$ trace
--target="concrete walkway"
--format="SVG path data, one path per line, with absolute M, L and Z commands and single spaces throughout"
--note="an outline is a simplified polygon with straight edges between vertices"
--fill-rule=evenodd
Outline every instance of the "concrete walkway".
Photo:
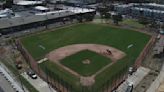
M 156 79 L 150 86 L 147 90 L 146 92 L 156 92 L 156 91 L 160 85 L 164 80 L 164 63 L 162 67 L 162 68 L 160 72 L 160 73 Z
M 21 74 L 26 80 L 40 92 L 58 92 L 56 91 L 52 88 L 44 81 L 38 76 L 37 77 L 39 78 L 35 79 L 31 79 L 25 72 Z
M 146 68 L 142 67 L 139 67 L 135 73 L 127 78 L 125 82 L 120 85 L 116 91 L 119 92 L 125 92 L 128 86 L 129 81 L 131 83 L 133 83 L 133 87 L 135 88 L 144 77 L 148 74 L 150 70 Z

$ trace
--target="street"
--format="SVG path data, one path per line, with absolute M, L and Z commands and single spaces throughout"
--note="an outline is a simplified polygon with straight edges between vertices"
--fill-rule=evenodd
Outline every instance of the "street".
M 12 87 L 10 83 L 6 80 L 2 74 L 1 72 L 0 74 L 0 92 L 16 92 Z M 1 91 L 1 89 L 2 89 L 2 90 Z

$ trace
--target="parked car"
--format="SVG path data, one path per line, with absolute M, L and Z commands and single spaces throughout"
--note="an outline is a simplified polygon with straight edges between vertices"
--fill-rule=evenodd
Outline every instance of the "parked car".
M 134 83 L 130 82 L 129 81 L 128 86 L 125 92 L 133 92 L 133 84 Z
M 128 73 L 131 75 L 135 72 L 137 71 L 137 69 L 133 67 L 129 67 Z
M 33 79 L 37 79 L 37 75 L 35 73 L 32 69 L 28 69 L 30 70 L 27 70 L 27 75 L 31 77 Z

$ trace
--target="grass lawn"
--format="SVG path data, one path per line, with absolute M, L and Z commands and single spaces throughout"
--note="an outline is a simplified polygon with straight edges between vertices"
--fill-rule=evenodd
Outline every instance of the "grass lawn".
M 124 29 L 115 28 L 108 26 L 96 24 L 80 24 L 78 25 L 77 25 L 70 27 L 59 29 L 56 31 L 52 31 L 50 32 L 37 34 L 28 36 L 21 39 L 22 42 L 25 47 L 29 52 L 35 59 L 40 59 L 42 58 L 51 51 L 58 48 L 68 45 L 81 43 L 85 43 L 102 44 L 111 46 L 121 50 L 130 55 L 134 57 L 134 58 L 137 57 L 140 52 L 143 48 L 147 42 L 149 40 L 150 36 L 142 33 L 130 30 Z M 135 46 L 130 49 L 127 49 L 127 46 L 131 44 L 135 44 L 133 45 Z M 41 45 L 46 48 L 44 49 L 42 49 L 42 48 L 38 46 Z
M 139 28 L 144 28 L 144 25 L 139 23 L 137 20 L 131 19 L 126 19 L 122 21 L 122 24 L 124 24 L 128 25 L 132 27 L 138 28 L 141 29 Z
M 86 50 L 79 52 L 73 55 L 67 57 L 62 60 L 61 63 L 74 71 L 83 76 L 90 76 L 94 74 L 102 68 L 112 62 L 111 61 L 109 58 L 108 58 L 104 56 L 98 54 L 94 52 Z M 83 60 L 89 60 L 90 62 L 90 64 L 86 64 L 82 63 L 85 61 Z
M 100 74 L 96 76 L 96 81 L 94 86 L 95 90 L 97 88 L 101 88 L 102 85 L 106 82 L 114 79 L 116 74 L 117 75 L 121 73 L 124 73 L 123 70 L 125 71 L 128 67 L 129 66 L 134 63 L 134 62 L 149 40 L 151 36 L 139 32 L 126 29 L 116 28 L 105 25 L 95 24 L 91 24 L 85 23 L 87 24 L 80 24 L 69 27 L 62 28 L 55 31 L 39 33 L 40 34 L 35 34 L 21 38 L 21 41 L 24 46 L 34 58 L 34 59 L 38 60 L 42 58 L 51 51 L 67 45 L 76 44 L 88 43 L 95 44 L 100 44 L 114 47 L 126 53 L 126 57 L 125 57 L 117 62 Z M 61 78 L 66 82 L 70 84 L 76 89 L 78 89 L 74 92 L 81 92 L 79 88 L 80 88 L 78 80 L 79 79 L 70 74 L 51 62 L 44 62 L 40 64 L 41 68 L 46 72 L 47 71 L 51 72 L 53 74 L 49 74 L 54 78 L 57 78 L 54 76 L 57 76 Z M 93 71 L 89 69 L 87 70 L 88 74 L 84 75 L 87 75 Z M 128 49 L 127 47 L 132 44 L 134 45 L 132 47 Z M 65 61 L 79 63 L 72 60 L 68 61 L 68 60 Z M 78 69 L 84 74 L 84 73 L 86 71 Z M 38 46 L 42 45 L 45 49 L 43 49 Z M 71 63 L 65 65 L 70 66 Z M 100 92 L 97 90 L 93 91 L 95 92 Z M 76 68 L 75 66 L 71 68 Z M 79 66 L 82 67 L 86 67 L 84 66 Z M 91 91 L 86 91 L 86 92 L 90 92 Z M 80 63 L 80 58 L 79 61 Z

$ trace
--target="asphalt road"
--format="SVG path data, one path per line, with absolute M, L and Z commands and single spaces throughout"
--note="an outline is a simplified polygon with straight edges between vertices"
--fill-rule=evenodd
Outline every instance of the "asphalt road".
M 4 92 L 4 91 L 1 87 L 0 85 L 0 92 Z
M 16 92 L 12 87 L 8 81 L 4 78 L 2 74 L 0 74 L 0 92 Z

